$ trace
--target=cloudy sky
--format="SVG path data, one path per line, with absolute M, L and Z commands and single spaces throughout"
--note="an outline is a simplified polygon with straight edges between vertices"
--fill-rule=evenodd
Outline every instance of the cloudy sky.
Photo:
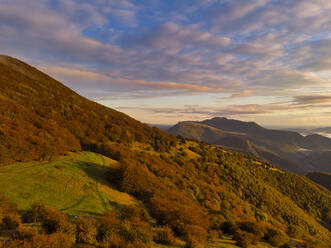
M 10 55 L 24 60 L 61 81 L 84 96 L 126 113 L 144 122 L 170 124 L 183 120 L 199 120 L 217 116 L 253 121 L 266 125 L 299 126 L 331 126 L 331 0 L 139 0 L 0 0 L 0 53 Z

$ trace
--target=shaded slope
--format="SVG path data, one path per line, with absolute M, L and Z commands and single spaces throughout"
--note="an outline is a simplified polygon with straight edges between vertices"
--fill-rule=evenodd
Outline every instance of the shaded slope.
M 315 172 L 311 172 L 305 175 L 311 180 L 323 186 L 329 190 L 331 191 L 331 173 Z

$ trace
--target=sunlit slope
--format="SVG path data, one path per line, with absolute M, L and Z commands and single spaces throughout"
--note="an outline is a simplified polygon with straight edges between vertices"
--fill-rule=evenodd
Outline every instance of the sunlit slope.
M 101 155 L 89 152 L 85 152 L 62 157 L 52 162 L 41 162 L 17 163 L 0 168 L 0 187 L 12 201 L 18 204 L 19 209 L 24 210 L 29 208 L 33 202 L 38 201 L 64 211 L 65 213 L 84 215 L 92 215 L 103 214 L 106 209 L 115 209 L 119 205 L 125 205 L 138 204 L 136 200 L 127 194 L 119 192 L 111 187 L 103 179 L 104 172 L 107 167 L 116 165 L 116 161 L 112 160 Z
M 122 113 L 89 100 L 79 95 L 61 83 L 22 61 L 6 56 L 0 55 L 0 166 L 16 162 L 27 162 L 35 160 L 48 160 L 57 155 L 62 155 L 69 151 L 93 150 L 108 141 L 123 143 L 134 141 L 147 142 L 156 147 L 160 147 L 160 143 L 170 143 L 169 137 L 159 129 L 152 128 Z

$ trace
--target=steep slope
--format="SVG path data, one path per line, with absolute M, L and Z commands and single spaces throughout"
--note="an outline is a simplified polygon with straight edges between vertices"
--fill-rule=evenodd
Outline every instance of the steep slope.
M 122 113 L 105 107 L 82 97 L 52 78 L 32 67 L 20 61 L 7 56 L 0 56 L 0 165 L 17 161 L 43 160 L 48 159 L 54 155 L 63 154 L 68 151 L 85 149 L 96 150 L 97 146 L 107 140 L 125 142 L 137 140 L 149 142 L 153 146 L 157 146 L 161 149 L 170 144 L 170 138 L 161 131 L 143 124 Z
M 76 200 L 82 197 L 81 190 L 99 180 L 104 182 L 106 201 L 100 201 L 105 208 L 111 207 L 111 196 L 107 190 L 116 189 L 140 201 L 158 224 L 170 226 L 177 235 L 186 235 L 189 229 L 201 232 L 222 230 L 227 231 L 226 225 L 236 225 L 244 231 L 244 225 L 262 226 L 263 232 L 257 239 L 267 240 L 271 233 L 278 235 L 285 244 L 288 236 L 318 243 L 319 247 L 325 247 L 330 241 L 331 197 L 330 192 L 302 176 L 292 174 L 275 168 L 268 163 L 244 154 L 227 150 L 201 142 L 172 137 L 155 128 L 151 128 L 123 114 L 87 100 L 41 72 L 15 59 L 3 57 L 0 65 L 1 109 L 1 148 L 0 153 L 3 164 L 18 161 L 47 160 L 42 162 L 32 162 L 37 168 L 26 168 L 27 163 L 20 163 L 4 166 L 1 170 L 5 179 L 19 176 L 18 186 L 11 183 L 10 188 L 2 187 L 3 191 L 24 208 L 24 197 L 50 202 L 51 188 L 42 180 L 54 174 L 69 180 L 73 176 L 77 185 L 68 188 Z M 88 159 L 68 164 L 59 161 L 59 169 L 47 159 L 60 160 L 55 155 L 81 149 L 98 152 L 112 160 L 108 162 L 116 166 L 108 166 L 105 172 L 101 163 L 92 165 Z M 55 207 L 66 208 L 57 201 L 66 199 L 71 203 L 67 192 L 56 191 Z M 44 182 L 47 193 L 43 194 L 33 187 Z M 20 165 L 26 171 L 24 175 L 19 174 Z M 37 184 L 32 184 L 30 180 L 39 180 Z M 96 191 L 89 195 L 97 198 Z M 55 178 L 54 183 L 62 181 Z M 73 171 L 77 167 L 77 176 Z M 230 135 L 229 131 L 223 134 Z

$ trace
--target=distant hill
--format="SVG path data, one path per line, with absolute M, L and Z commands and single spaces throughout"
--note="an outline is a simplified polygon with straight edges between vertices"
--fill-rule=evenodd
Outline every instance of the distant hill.
M 331 171 L 331 167 L 328 161 L 321 159 L 323 163 L 317 164 L 311 158 L 327 156 L 331 150 L 331 139 L 317 134 L 303 136 L 296 132 L 291 131 L 273 130 L 264 128 L 253 122 L 246 122 L 224 118 L 217 117 L 212 119 L 199 122 L 181 122 L 167 130 L 169 133 L 203 141 L 208 142 L 212 144 L 224 146 L 230 149 L 247 153 L 268 161 L 280 168 L 289 170 L 298 173 L 303 173 L 307 170 L 316 170 Z
M 331 191 L 331 173 L 313 172 L 311 172 L 306 175 L 306 176 L 313 181 L 325 187 L 329 190 Z
M 137 205 L 144 210 L 141 214 L 126 212 L 136 221 L 134 214 L 148 222 L 162 228 L 169 227 L 180 238 L 185 237 L 189 246 L 189 238 L 202 236 L 202 242 L 206 241 L 207 233 L 232 232 L 239 239 L 249 237 L 255 241 L 267 241 L 272 243 L 277 239 L 279 246 L 293 240 L 314 245 L 318 247 L 326 247 L 330 242 L 331 218 L 331 193 L 305 177 L 275 168 L 270 163 L 249 155 L 232 151 L 200 141 L 195 141 L 170 135 L 160 130 L 141 123 L 124 114 L 91 101 L 80 96 L 59 82 L 25 63 L 13 58 L 0 56 L 0 159 L 2 167 L 0 168 L 1 190 L 24 212 L 35 199 L 68 213 L 96 216 L 106 209 L 116 215 L 125 205 Z M 249 149 L 254 154 L 264 153 L 277 158 L 278 154 L 269 149 L 273 143 L 240 131 L 223 130 L 205 123 L 198 123 L 198 130 L 194 125 L 191 131 L 202 137 L 212 138 L 217 132 L 217 138 L 229 145 L 238 144 L 242 150 Z M 251 122 L 249 129 L 261 133 L 268 131 Z M 292 134 L 290 150 L 296 145 L 297 134 Z M 284 142 L 277 136 L 277 147 L 283 148 Z M 137 226 L 131 225 L 136 237 L 140 232 Z M 128 226 L 124 223 L 122 233 L 126 234 Z M 151 247 L 149 238 L 147 243 L 146 247 Z M 232 137 L 238 138 L 234 143 Z M 261 144 L 268 144 L 264 148 Z
M 320 128 L 312 129 L 311 132 L 318 132 L 331 133 L 331 127 L 324 127 Z

